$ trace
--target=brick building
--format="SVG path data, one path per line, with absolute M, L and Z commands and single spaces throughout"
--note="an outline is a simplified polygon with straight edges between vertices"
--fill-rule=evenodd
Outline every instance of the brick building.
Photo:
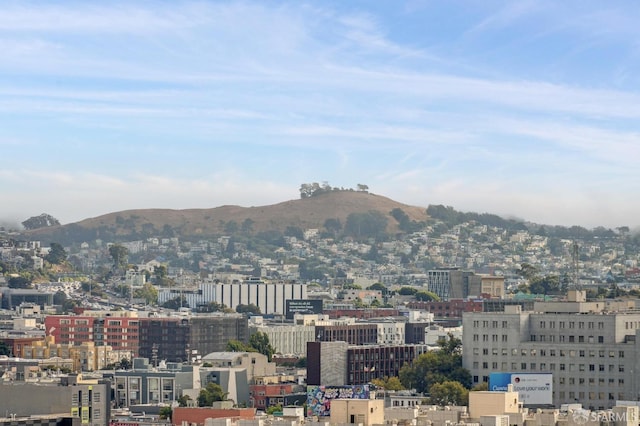
M 47 336 L 54 336 L 56 343 L 76 345 L 87 342 L 94 342 L 96 346 L 110 346 L 117 351 L 130 351 L 134 356 L 138 356 L 139 340 L 139 318 L 131 317 L 122 317 L 108 316 L 104 317 L 84 316 L 58 315 L 45 317 L 45 331 Z

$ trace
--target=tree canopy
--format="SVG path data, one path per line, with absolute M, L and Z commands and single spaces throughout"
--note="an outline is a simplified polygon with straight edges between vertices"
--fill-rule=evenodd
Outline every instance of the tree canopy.
M 400 369 L 399 376 L 402 385 L 409 389 L 413 388 L 420 392 L 424 393 L 428 392 L 432 385 L 448 381 L 455 381 L 459 382 L 466 388 L 471 387 L 471 376 L 468 370 L 462 367 L 462 357 L 461 352 L 462 344 L 461 340 L 450 335 L 446 338 L 439 341 L 440 349 L 428 352 L 421 355 L 411 364 L 406 364 Z
M 435 293 L 428 291 L 424 290 L 422 291 L 417 291 L 414 295 L 415 299 L 419 301 L 440 301 L 440 299 Z
M 168 300 L 162 304 L 162 307 L 169 309 L 177 310 L 181 308 L 182 307 L 189 307 L 189 305 L 184 295 L 182 295 L 169 300 Z
M 50 249 L 49 253 L 45 256 L 45 260 L 52 264 L 57 265 L 64 263 L 67 259 L 67 253 L 63 246 L 58 243 L 52 242 L 50 245 Z
M 112 258 L 114 263 L 114 269 L 124 269 L 127 264 L 128 260 L 128 249 L 120 244 L 114 244 L 109 247 L 109 254 Z
M 134 290 L 133 296 L 137 298 L 143 298 L 147 304 L 156 304 L 158 297 L 158 291 L 152 284 L 147 282 L 140 288 Z
M 213 405 L 213 402 L 226 400 L 228 393 L 223 391 L 222 387 L 215 383 L 211 382 L 206 385 L 206 387 L 201 389 L 197 399 L 198 405 L 200 407 L 209 407 Z
M 246 313 L 257 314 L 261 314 L 261 311 L 259 307 L 254 304 L 238 304 L 235 309 L 237 313 Z
M 9 288 L 20 289 L 28 289 L 32 287 L 32 285 L 31 280 L 23 276 L 17 276 L 13 277 L 10 277 L 7 282 Z
M 393 391 L 403 390 L 406 388 L 402 384 L 399 378 L 394 376 L 390 377 L 386 376 L 384 378 L 380 378 L 372 379 L 371 382 L 373 384 L 377 387 L 382 388 L 386 390 Z
M 464 387 L 460 382 L 454 381 L 445 381 L 443 382 L 434 384 L 429 388 L 430 402 L 432 404 L 442 406 L 448 406 L 452 405 L 457 406 L 466 406 L 468 403 L 469 390 Z
M 262 354 L 267 356 L 269 363 L 272 359 L 272 357 L 275 352 L 275 350 L 272 345 L 271 345 L 267 334 L 259 331 L 251 335 L 249 341 L 249 345 Z
M 378 211 L 372 210 L 365 213 L 352 213 L 348 215 L 344 231 L 345 234 L 356 239 L 366 239 L 371 238 L 378 239 L 382 239 L 386 237 L 387 219 L 383 214 Z

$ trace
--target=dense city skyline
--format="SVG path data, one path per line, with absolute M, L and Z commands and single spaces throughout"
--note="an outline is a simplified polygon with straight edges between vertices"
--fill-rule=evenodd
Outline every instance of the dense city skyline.
M 638 76 L 633 71 L 638 63 L 638 5 L 632 2 L 435 2 L 417 0 L 400 2 L 156 2 L 94 4 L 82 2 L 8 2 L 0 12 L 0 44 L 4 53 L 0 66 L 0 148 L 4 162 L 0 175 L 0 221 L 17 222 L 46 211 L 64 224 L 116 211 L 143 208 L 207 208 L 230 204 L 255 207 L 298 198 L 300 183 L 327 181 L 338 188 L 367 184 L 372 192 L 412 205 L 446 204 L 462 211 L 488 212 L 548 224 L 636 228 L 638 178 L 636 170 L 640 147 Z

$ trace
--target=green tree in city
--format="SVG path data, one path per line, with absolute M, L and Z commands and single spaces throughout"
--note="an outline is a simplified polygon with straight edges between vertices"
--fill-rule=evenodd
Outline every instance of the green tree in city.
M 373 384 L 377 387 L 387 390 L 394 391 L 403 390 L 406 388 L 402 384 L 399 378 L 394 376 L 390 377 L 386 376 L 383 378 L 372 379 L 371 382 Z
M 457 406 L 464 406 L 468 405 L 469 390 L 464 387 L 460 382 L 454 381 L 445 381 L 443 382 L 434 384 L 429 388 L 430 402 L 432 404 L 442 406 L 448 406 L 452 405 Z
M 168 300 L 162 304 L 162 307 L 169 309 L 177 310 L 183 307 L 189 308 L 189 305 L 184 295 L 181 296 L 178 296 L 172 299 Z
M 67 260 L 67 254 L 63 246 L 58 243 L 52 242 L 50 245 L 50 249 L 49 253 L 45 256 L 45 260 L 52 264 L 59 265 L 63 263 Z
M 235 309 L 237 313 L 245 313 L 260 314 L 261 312 L 260 308 L 254 304 L 239 304 Z
M 278 404 L 279 405 L 273 405 L 266 408 L 265 413 L 271 415 L 278 412 L 281 413 L 282 411 L 282 405 Z
M 53 304 L 62 306 L 67 299 L 67 295 L 62 290 L 58 290 L 54 295 L 53 298 Z
M 415 295 L 418 291 L 418 289 L 414 287 L 409 287 L 403 286 L 405 287 L 401 287 L 398 291 L 398 294 L 401 295 L 406 296 L 410 296 Z
M 471 387 L 471 375 L 462 365 L 461 340 L 449 334 L 448 338 L 442 339 L 438 342 L 440 349 L 432 351 L 422 354 L 410 364 L 406 364 L 402 366 L 399 372 L 399 377 L 402 385 L 409 389 L 415 389 L 419 392 L 427 393 L 433 384 L 440 383 L 447 381 L 457 381 L 467 388 Z
M 225 351 L 230 352 L 257 352 L 257 350 L 249 345 L 246 344 L 240 341 L 233 339 L 232 339 L 227 342 Z
M 145 299 L 146 304 L 156 304 L 158 297 L 158 291 L 153 284 L 147 282 L 140 288 L 135 290 L 133 296 L 136 298 L 141 298 Z
M 32 284 L 30 279 L 23 276 L 13 276 L 15 277 L 10 277 L 7 282 L 9 288 L 20 289 L 28 289 L 32 287 Z
M 383 284 L 379 282 L 377 282 L 366 288 L 369 290 L 374 290 L 381 291 L 384 296 L 386 294 L 388 290 L 386 286 Z
M 172 407 L 170 406 L 163 406 L 165 407 L 161 407 L 159 411 L 159 418 L 164 420 L 166 419 L 170 419 L 172 415 Z
M 269 362 L 271 362 L 273 354 L 275 353 L 275 350 L 272 345 L 271 345 L 267 334 L 259 331 L 251 335 L 249 341 L 249 346 L 250 346 L 260 353 L 267 356 Z
M 440 298 L 434 293 L 429 291 L 424 290 L 420 291 L 419 291 L 414 294 L 415 299 L 419 301 L 440 301 Z
M 200 390 L 197 400 L 199 407 L 209 407 L 213 405 L 213 402 L 226 400 L 228 393 L 223 391 L 220 385 L 212 382 L 206 385 L 206 387 Z
M 186 407 L 190 405 L 189 401 L 191 401 L 191 397 L 187 395 L 182 395 L 177 400 L 180 407 Z
M 114 269 L 119 270 L 123 270 L 126 266 L 128 262 L 128 249 L 120 244 L 114 244 L 109 247 L 109 254 L 112 258 L 114 263 L 113 262 Z
M 488 391 L 488 382 L 482 382 L 477 384 L 470 390 L 473 391 Z

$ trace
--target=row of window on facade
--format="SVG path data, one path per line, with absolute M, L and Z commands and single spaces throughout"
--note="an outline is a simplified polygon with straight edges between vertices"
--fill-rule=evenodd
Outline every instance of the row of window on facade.
M 553 321 L 539 320 L 539 328 L 550 328 L 556 328 L 556 323 L 561 330 L 567 328 L 572 329 L 576 328 L 576 322 L 579 329 L 584 329 L 586 324 L 587 329 L 594 329 L 596 323 L 593 321 L 559 321 L 551 320 Z M 488 328 L 491 322 L 491 328 L 498 328 L 500 323 L 502 329 L 509 328 L 509 321 L 499 321 L 495 320 L 491 321 L 487 320 L 479 321 L 481 320 L 474 320 L 472 324 L 473 328 Z M 625 329 L 636 328 L 640 328 L 639 325 L 640 322 L 636 321 L 637 322 L 625 322 Z M 597 328 L 601 330 L 605 328 L 604 321 L 599 321 L 597 324 Z
M 512 356 L 520 356 L 524 357 L 529 356 L 533 357 L 537 356 L 544 357 L 548 356 L 553 357 L 559 356 L 562 357 L 576 357 L 585 358 L 583 357 L 595 358 L 597 352 L 597 357 L 602 358 L 616 358 L 616 351 L 618 358 L 624 358 L 625 354 L 624 350 L 582 350 L 550 349 L 524 349 L 513 348 L 510 350 L 506 348 L 491 348 L 491 355 L 495 355 L 508 356 L 510 351 Z M 474 346 L 473 351 L 473 355 L 480 355 L 480 348 Z M 482 348 L 482 355 L 489 355 L 489 348 Z
M 573 372 L 577 371 L 582 372 L 618 372 L 623 373 L 625 369 L 624 365 L 620 364 L 616 365 L 612 364 L 607 365 L 601 364 L 597 365 L 593 364 L 583 364 L 547 363 L 523 363 L 511 362 L 511 370 L 517 371 L 519 366 L 520 371 L 540 371 L 544 372 L 549 371 L 556 371 L 556 364 L 559 371 L 566 371 Z M 498 362 L 491 362 L 491 367 L 489 367 L 489 362 L 485 361 L 481 363 L 478 361 L 473 361 L 473 369 L 479 369 L 481 364 L 483 369 L 489 369 L 498 370 Z M 501 362 L 500 369 L 507 372 L 509 363 L 505 362 Z

